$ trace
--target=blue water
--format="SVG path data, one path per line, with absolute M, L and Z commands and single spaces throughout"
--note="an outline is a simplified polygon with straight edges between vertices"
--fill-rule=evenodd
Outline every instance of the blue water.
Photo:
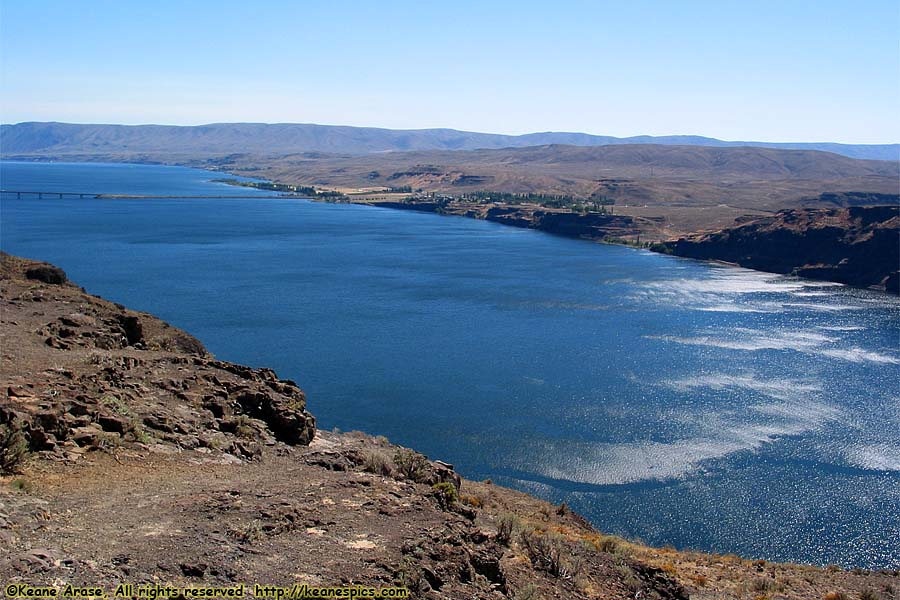
M 584 242 L 463 218 L 280 198 L 247 189 L 248 199 L 45 200 L 2 198 L 0 242 L 4 251 L 57 263 L 90 292 L 154 314 L 198 336 L 218 358 L 272 368 L 303 386 L 321 427 L 373 432 L 453 463 L 468 478 L 487 478 L 573 507 L 602 530 L 646 541 L 776 560 L 898 569 L 900 560 L 900 301 L 886 295 Z M 209 182 L 216 174 L 174 167 L 4 163 L 0 175 L 2 188 L 154 194 L 234 194 L 236 189 Z

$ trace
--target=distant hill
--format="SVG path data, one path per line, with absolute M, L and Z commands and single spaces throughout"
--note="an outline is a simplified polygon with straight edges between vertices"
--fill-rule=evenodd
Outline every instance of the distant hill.
M 567 194 L 584 197 L 597 194 L 617 199 L 621 203 L 701 205 L 709 206 L 737 202 L 746 207 L 774 209 L 795 205 L 802 198 L 818 197 L 822 193 L 896 194 L 900 162 L 860 160 L 820 151 L 742 147 L 737 148 L 649 145 L 617 145 L 598 147 L 552 145 L 522 148 L 466 151 L 431 151 L 372 153 L 365 155 L 328 155 L 308 153 L 263 157 L 251 154 L 237 154 L 181 163 L 269 179 L 274 181 L 340 188 L 408 186 L 430 192 L 462 193 L 474 190 Z M 115 158 L 101 155 L 96 159 L 107 160 Z
M 458 196 L 471 192 L 531 193 L 566 195 L 582 198 L 599 196 L 616 201 L 615 214 L 664 219 L 657 238 L 710 228 L 721 229 L 741 215 L 805 206 L 848 206 L 899 203 L 897 192 L 900 162 L 851 159 L 830 152 L 747 147 L 723 148 L 634 144 L 591 147 L 556 145 L 494 150 L 389 152 L 360 155 L 338 155 L 309 152 L 278 156 L 243 154 L 184 160 L 165 156 L 163 161 L 300 185 L 330 188 L 352 193 L 363 193 L 367 190 L 409 189 Z M 90 160 L 121 160 L 115 156 L 97 155 Z M 161 158 L 148 155 L 139 157 L 144 163 Z
M 746 146 L 716 147 L 735 143 L 690 136 L 619 138 L 559 133 L 506 136 L 440 129 L 412 131 L 296 124 L 217 124 L 191 127 L 165 126 L 80 125 L 57 123 L 26 123 L 1 126 L 0 151 L 4 159 L 176 164 L 355 194 L 405 189 L 459 196 L 473 191 L 488 192 L 555 194 L 580 198 L 601 197 L 616 202 L 616 214 L 662 220 L 656 238 L 727 226 L 737 217 L 789 208 L 899 204 L 900 161 L 861 159 L 826 150 L 843 150 L 845 154 L 897 153 L 897 145 L 855 146 L 820 144 L 796 144 L 800 149 Z M 568 142 L 547 144 L 548 139 Z
M 176 152 L 199 155 L 219 155 L 233 153 L 264 154 L 268 155 L 307 152 L 350 154 L 439 150 L 467 150 L 513 148 L 553 145 L 596 146 L 648 144 L 685 146 L 732 147 L 748 146 L 781 149 L 820 150 L 858 159 L 900 160 L 900 144 L 862 145 L 827 143 L 785 143 L 726 141 L 700 136 L 641 136 L 621 138 L 580 133 L 546 132 L 514 136 L 443 129 L 397 130 L 377 128 L 302 124 L 227 123 L 191 126 L 137 125 L 139 126 L 28 122 L 2 126 L 0 133 L 0 152 L 5 155 L 128 154 L 155 154 Z

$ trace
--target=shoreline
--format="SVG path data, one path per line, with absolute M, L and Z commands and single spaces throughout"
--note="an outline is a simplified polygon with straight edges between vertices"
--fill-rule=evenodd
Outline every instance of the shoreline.
M 844 274 L 835 275 L 836 270 L 814 265 L 807 266 L 798 264 L 786 268 L 782 265 L 767 268 L 766 261 L 738 259 L 719 252 L 708 254 L 680 250 L 685 244 L 697 239 L 725 234 L 747 224 L 736 222 L 733 227 L 711 232 L 695 233 L 676 238 L 672 237 L 649 241 L 641 241 L 642 230 L 635 223 L 636 217 L 595 213 L 580 214 L 570 210 L 549 209 L 536 205 L 510 205 L 498 203 L 481 204 L 461 203 L 450 205 L 433 202 L 404 202 L 396 200 L 360 199 L 329 188 L 321 188 L 324 195 L 291 193 L 273 197 L 303 199 L 315 202 L 346 203 L 480 219 L 517 227 L 533 229 L 569 238 L 629 247 L 696 260 L 734 265 L 756 271 L 816 281 L 824 281 L 891 295 L 900 295 L 900 272 L 886 270 L 881 280 L 859 283 Z M 88 164 L 168 166 L 193 169 L 252 180 L 243 184 L 237 180 L 231 181 L 220 179 L 211 180 L 233 186 L 266 189 L 253 184 L 309 190 L 320 189 L 309 186 L 297 186 L 249 176 L 217 168 L 174 162 L 121 162 L 61 161 L 39 158 L 24 160 L 6 160 L 6 162 Z M 776 219 L 783 213 L 817 212 L 852 209 L 785 209 L 771 215 Z M 106 195 L 107 198 L 128 198 L 130 195 Z M 640 218 L 645 226 L 650 220 L 644 217 Z M 900 255 L 899 251 L 890 255 Z
M 750 269 L 758 272 L 793 277 L 819 282 L 823 281 L 893 295 L 900 295 L 900 277 L 895 271 L 892 275 L 888 264 L 879 281 L 859 282 L 852 273 L 848 274 L 820 267 L 812 268 L 797 263 L 788 268 L 770 259 L 770 269 L 764 260 L 751 257 L 754 252 L 746 250 L 748 258 L 733 258 L 723 251 L 717 256 L 714 250 L 707 255 L 680 248 L 695 239 L 727 234 L 730 228 L 713 233 L 700 233 L 659 241 L 641 242 L 641 230 L 633 218 L 599 213 L 580 214 L 570 210 L 545 208 L 537 205 L 512 205 L 500 203 L 486 203 L 482 204 L 459 202 L 382 200 L 378 199 L 358 200 L 347 194 L 342 194 L 338 199 L 312 197 L 306 198 L 313 202 L 346 203 L 391 209 L 433 213 L 444 216 L 457 216 L 489 221 L 515 227 L 531 229 L 568 238 L 648 250 L 656 253 Z M 771 221 L 787 214 L 821 213 L 830 219 L 835 213 L 872 212 L 885 207 L 874 206 L 845 209 L 786 209 L 768 217 L 757 217 L 755 221 Z M 291 187 L 289 184 L 267 181 L 267 185 Z M 756 245 L 764 246 L 769 243 L 761 239 Z M 900 256 L 900 247 L 893 255 Z M 341 193 L 329 189 L 330 194 Z M 222 180 L 231 185 L 241 185 Z M 747 224 L 736 224 L 736 228 Z M 791 256 L 786 249 L 785 256 Z M 868 233 L 860 235 L 863 239 Z

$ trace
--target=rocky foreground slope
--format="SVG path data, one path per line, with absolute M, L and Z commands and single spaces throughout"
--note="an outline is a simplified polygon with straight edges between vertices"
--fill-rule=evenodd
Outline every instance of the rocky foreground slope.
M 254 369 L 213 359 L 196 339 L 152 317 L 86 294 L 55 267 L 3 255 L 0 259 L 0 470 L 0 542 L 0 582 L 61 586 L 68 583 L 103 586 L 108 594 L 118 583 L 190 585 L 280 584 L 404 586 L 419 598 L 824 598 L 897 598 L 900 580 L 896 572 L 845 571 L 647 547 L 600 533 L 571 511 L 495 485 L 462 480 L 450 466 L 365 434 L 317 431 L 300 388 L 265 369 Z M 17 463 L 22 445 L 29 452 Z
M 730 228 L 711 233 L 703 233 L 656 245 L 654 249 L 690 258 L 720 260 L 757 270 L 839 282 L 857 287 L 881 289 L 896 294 L 900 292 L 900 208 L 896 205 L 823 209 L 782 210 L 771 216 L 747 218 Z

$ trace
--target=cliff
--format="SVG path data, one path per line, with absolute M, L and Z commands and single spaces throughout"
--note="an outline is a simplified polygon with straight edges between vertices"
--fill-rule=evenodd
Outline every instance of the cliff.
M 642 230 L 639 226 L 638 219 L 630 217 L 596 213 L 582 214 L 566 211 L 532 210 L 517 208 L 491 208 L 484 217 L 491 221 L 523 227 L 531 228 L 559 235 L 594 240 L 601 240 L 612 237 L 633 236 L 639 235 Z
M 659 225 L 658 221 L 652 219 L 597 213 L 580 214 L 566 209 L 549 209 L 533 204 L 479 203 L 456 200 L 446 202 L 418 201 L 370 201 L 365 203 L 374 206 L 396 209 L 438 213 L 486 220 L 516 227 L 534 229 L 569 237 L 600 241 L 610 238 L 632 237 L 656 230 Z
M 824 594 L 891 593 L 900 585 L 897 574 L 775 564 L 726 556 L 652 548 L 600 533 L 572 511 L 499 486 L 462 480 L 451 466 L 366 434 L 317 431 L 300 388 L 269 371 L 217 360 L 193 337 L 159 320 L 85 293 L 54 266 L 3 255 L 0 259 L 0 542 L 0 580 L 10 584 L 100 586 L 110 595 L 116 585 L 232 586 L 275 585 L 406 587 L 415 598 L 547 598 L 734 598 L 772 594 L 780 598 L 822 598 Z
M 857 287 L 881 289 L 895 294 L 900 293 L 898 273 L 900 266 L 900 206 L 873 206 L 844 208 L 783 210 L 771 216 L 749 217 L 729 228 L 720 231 L 693 235 L 653 246 L 655 250 L 690 258 L 719 260 L 758 270 L 837 282 Z

